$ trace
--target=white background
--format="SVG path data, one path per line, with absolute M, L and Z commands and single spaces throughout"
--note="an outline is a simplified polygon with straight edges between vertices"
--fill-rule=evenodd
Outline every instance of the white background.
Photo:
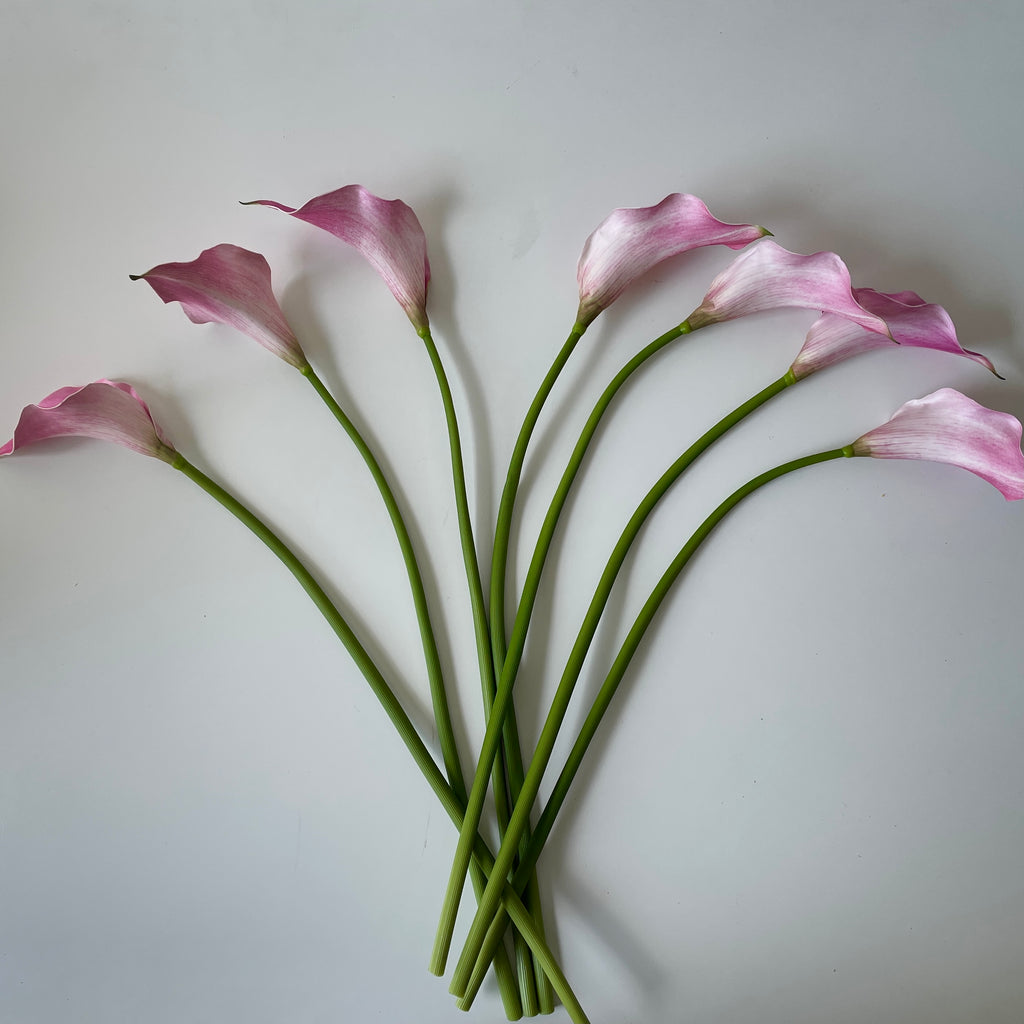
M 731 489 L 769 465 L 854 439 L 910 399 L 949 384 L 996 408 L 1024 415 L 1021 8 L 1002 2 L 470 3 L 4 1 L 0 69 L 3 142 L 0 417 L 5 441 L 22 407 L 57 388 L 106 376 L 134 382 L 181 451 L 248 500 L 310 558 L 429 736 L 429 708 L 410 601 L 393 537 L 363 465 L 297 373 L 227 328 L 197 327 L 127 276 L 228 240 L 267 254 L 283 306 L 315 364 L 386 459 L 423 547 L 467 764 L 483 730 L 440 404 L 423 348 L 385 287 L 356 254 L 317 230 L 236 200 L 270 198 L 294 205 L 352 181 L 413 205 L 428 235 L 433 272 L 429 309 L 460 407 L 480 553 L 485 557 L 504 468 L 523 412 L 575 314 L 575 266 L 584 238 L 613 207 L 651 205 L 673 190 L 698 193 L 721 219 L 765 223 L 788 249 L 839 251 L 858 285 L 917 292 L 949 309 L 965 346 L 987 352 L 1008 380 L 1004 384 L 967 361 L 920 351 L 881 351 L 815 377 L 764 409 L 709 455 L 655 516 L 616 593 L 579 689 L 592 695 L 641 601 L 697 522 Z M 552 935 L 567 973 L 594 1023 L 806 1024 L 1018 1022 L 1024 1013 L 1024 752 L 1024 509 L 973 476 L 943 466 L 859 460 L 810 469 L 761 491 L 715 533 L 674 592 L 632 669 L 540 865 Z M 58 441 L 0 464 L 0 1022 L 192 1022 L 461 1021 L 441 982 L 425 971 L 455 834 L 343 650 L 281 565 L 221 509 L 165 465 L 95 441 Z M 558 537 L 518 693 L 519 720 L 531 741 L 612 541 L 647 487 L 699 432 L 787 368 L 813 315 L 785 313 L 710 329 L 665 351 L 625 390 L 598 439 Z M 714 249 L 665 264 L 593 326 L 551 399 L 526 469 L 515 571 L 521 581 L 544 508 L 591 403 L 626 358 L 689 313 L 731 253 Z M 496 992 L 487 986 L 472 1019 L 503 1020 Z

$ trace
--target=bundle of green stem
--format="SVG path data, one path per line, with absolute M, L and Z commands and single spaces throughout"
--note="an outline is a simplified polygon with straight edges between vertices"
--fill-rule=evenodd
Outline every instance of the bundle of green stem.
M 490 884 L 478 898 L 478 909 L 452 979 L 451 990 L 467 1006 L 475 997 L 488 964 L 499 951 L 507 920 L 497 901 L 501 891 L 494 878 L 508 879 L 515 891 L 527 894 L 537 861 L 586 750 L 631 659 L 665 595 L 699 544 L 738 501 L 766 482 L 802 466 L 844 454 L 841 450 L 787 464 L 757 478 L 722 503 L 693 535 L 655 589 L 630 632 L 594 704 L 532 836 L 530 829 L 531 813 L 567 707 L 617 575 L 632 544 L 654 507 L 690 464 L 728 430 L 796 380 L 789 371 L 713 426 L 682 454 L 651 489 L 628 522 L 610 556 L 567 663 L 525 777 L 519 783 Z M 444 970 L 454 922 L 492 765 L 500 760 L 504 715 L 513 713 L 512 693 L 546 559 L 563 509 L 597 428 L 622 386 L 643 364 L 673 341 L 692 331 L 686 320 L 654 340 L 627 362 L 600 396 L 581 433 L 545 516 L 517 607 L 507 645 L 502 611 L 512 510 L 529 439 L 553 383 L 585 328 L 577 323 L 531 405 L 513 453 L 499 510 L 491 577 L 491 639 L 498 682 L 448 886 L 430 969 L 440 974 Z
M 535 867 L 588 747 L 658 609 L 697 548 L 732 508 L 763 485 L 799 468 L 854 455 L 877 454 L 862 441 L 795 459 L 755 477 L 720 502 L 683 545 L 645 601 L 613 661 L 533 829 L 532 814 L 564 717 L 619 572 L 649 515 L 699 455 L 765 403 L 811 373 L 858 352 L 896 341 L 965 355 L 992 370 L 986 358 L 960 348 L 945 312 L 910 293 L 853 292 L 846 267 L 833 253 L 793 254 L 769 241 L 759 241 L 713 281 L 700 307 L 629 359 L 603 391 L 584 425 L 548 507 L 508 629 L 506 606 L 510 540 L 519 487 L 532 435 L 554 386 L 591 322 L 636 278 L 670 256 L 709 244 L 741 249 L 768 233 L 757 225 L 731 225 L 715 220 L 697 197 L 672 195 L 653 208 L 615 211 L 587 240 L 579 268 L 580 301 L 576 321 L 528 409 L 510 457 L 493 536 L 489 599 L 485 592 L 470 513 L 460 433 L 452 392 L 426 317 L 426 240 L 412 210 L 398 201 L 384 201 L 355 185 L 313 199 L 300 209 L 265 203 L 322 227 L 360 250 L 382 274 L 418 332 L 435 375 L 444 409 L 461 547 L 473 619 L 475 644 L 486 726 L 471 783 L 466 786 L 420 565 L 401 508 L 374 452 L 307 361 L 270 292 L 269 269 L 261 256 L 228 245 L 205 251 L 193 264 L 165 264 L 143 275 L 165 301 L 180 301 L 193 320 L 231 322 L 303 373 L 359 451 L 380 492 L 404 559 L 420 634 L 443 769 L 438 765 L 378 667 L 308 568 L 276 534 L 241 503 L 161 440 L 153 439 L 154 450 L 225 506 L 269 546 L 299 581 L 352 656 L 459 833 L 430 963 L 433 973 L 444 974 L 467 873 L 478 905 L 450 983 L 460 1008 L 469 1009 L 488 970 L 493 968 L 508 1020 L 552 1012 L 556 994 L 575 1024 L 586 1024 L 586 1016 L 546 941 Z M 524 764 L 512 698 L 547 558 L 571 489 L 601 422 L 629 378 L 672 342 L 716 322 L 782 306 L 824 311 L 788 371 L 706 430 L 654 483 L 624 527 L 608 558 L 565 665 L 532 757 Z M 492 796 L 501 845 L 494 855 L 479 834 L 489 791 Z M 936 445 L 896 455 L 889 439 L 883 457 L 935 457 Z M 504 943 L 510 922 L 515 967 Z M 1007 497 L 1024 495 L 1014 476 Z M 994 450 L 987 434 L 979 447 Z
M 630 360 L 605 389 L 585 425 L 545 516 L 507 644 L 501 602 L 513 508 L 529 440 L 547 395 L 584 329 L 577 323 L 531 405 L 512 456 L 499 510 L 491 585 L 491 621 L 487 622 L 468 506 L 459 432 L 449 384 L 429 330 L 421 333 L 438 380 L 448 424 L 454 484 L 466 572 L 473 608 L 487 728 L 471 792 L 467 794 L 421 572 L 404 518 L 380 463 L 353 423 L 308 363 L 299 368 L 356 446 L 373 476 L 392 522 L 404 558 L 418 620 L 446 779 L 386 681 L 353 631 L 310 572 L 280 538 L 243 505 L 179 454 L 172 464 L 219 501 L 272 549 L 301 583 L 354 659 L 461 835 L 446 908 L 453 923 L 466 873 L 470 872 L 479 906 L 451 984 L 461 1009 L 469 1009 L 489 968 L 493 968 L 508 1019 L 552 1012 L 556 992 L 576 1024 L 587 1018 L 545 940 L 536 883 L 535 866 L 584 754 L 641 639 L 671 585 L 701 541 L 737 502 L 767 481 L 803 466 L 853 453 L 841 449 L 801 459 L 765 473 L 734 493 L 703 523 L 670 566 L 634 624 L 609 673 L 532 835 L 529 818 L 564 714 L 617 573 L 649 513 L 688 466 L 720 436 L 796 380 L 790 371 L 710 428 L 661 477 L 634 513 L 610 556 L 559 685 L 529 768 L 525 773 L 516 736 L 512 692 L 545 562 L 561 512 L 599 423 L 626 380 L 659 350 L 691 331 L 686 321 L 659 337 Z M 496 858 L 478 834 L 487 785 L 493 785 L 502 841 Z M 516 967 L 514 974 L 502 938 L 511 920 Z M 432 969 L 441 974 L 445 958 L 435 950 Z M 457 859 L 468 849 L 464 865 Z

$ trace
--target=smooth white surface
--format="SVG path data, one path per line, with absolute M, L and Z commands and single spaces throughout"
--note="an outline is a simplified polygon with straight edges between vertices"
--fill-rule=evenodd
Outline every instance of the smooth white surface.
M 133 380 L 179 447 L 297 541 L 339 598 L 426 730 L 430 719 L 413 618 L 395 544 L 366 471 L 298 375 L 226 328 L 198 328 L 127 276 L 228 240 L 267 254 L 284 308 L 325 377 L 384 454 L 429 556 L 429 577 L 467 753 L 483 732 L 440 406 L 420 342 L 374 272 L 325 234 L 235 200 L 266 197 L 292 203 L 353 181 L 412 204 L 427 231 L 434 274 L 429 308 L 458 399 L 482 553 L 518 422 L 575 313 L 575 263 L 586 235 L 614 206 L 651 204 L 673 190 L 700 194 L 720 218 L 764 222 L 789 249 L 839 251 L 862 286 L 915 290 L 950 309 L 964 345 L 987 352 L 1008 379 L 1000 384 L 971 363 L 924 352 L 880 352 L 821 375 L 777 400 L 719 446 L 654 517 L 616 595 L 580 687 L 591 694 L 646 593 L 697 521 L 731 488 L 773 463 L 852 440 L 907 400 L 948 384 L 1020 417 L 1024 412 L 1020 6 L 1007 2 L 620 4 L 53 2 L 6 0 L 0 57 L 4 440 L 22 407 L 59 386 L 107 376 Z M 552 936 L 593 1022 L 687 1021 L 729 1024 L 1018 1022 L 1023 1014 L 1024 512 L 979 480 L 946 467 L 860 460 L 813 469 L 762 491 L 713 536 L 667 604 L 593 752 L 541 864 Z M 463 1019 L 425 967 L 455 835 L 345 654 L 281 566 L 214 504 L 163 465 L 96 442 L 60 442 L 0 465 L 0 1020 L 7 1022 L 452 1021 Z M 545 585 L 518 698 L 523 733 L 532 740 L 610 544 L 647 487 L 699 431 L 786 369 L 812 316 L 783 314 L 708 330 L 662 354 L 622 395 L 580 482 Z M 701 252 L 661 268 L 597 321 L 557 389 L 527 467 L 516 567 L 521 580 L 540 519 L 582 421 L 606 381 L 637 348 L 689 313 L 728 252 Z M 472 1017 L 501 1021 L 496 992 L 487 988 Z

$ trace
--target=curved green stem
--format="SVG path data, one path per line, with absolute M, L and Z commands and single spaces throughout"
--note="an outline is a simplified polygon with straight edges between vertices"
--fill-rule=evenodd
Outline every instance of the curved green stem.
M 427 782 L 458 829 L 462 828 L 466 806 L 454 792 L 415 729 L 394 693 L 344 618 L 306 567 L 288 546 L 250 510 L 181 455 L 177 454 L 172 465 L 220 503 L 256 535 L 282 561 L 306 592 L 346 648 L 392 722 Z M 549 978 L 574 1024 L 588 1024 L 587 1018 L 558 964 L 521 900 L 506 882 L 502 887 L 502 901 L 514 924 Z M 484 874 L 489 876 L 495 859 L 484 841 L 477 834 L 473 846 L 473 855 Z
M 312 368 L 306 364 L 301 370 L 329 410 L 348 435 L 373 477 L 392 523 L 405 565 L 416 613 L 430 689 L 434 714 L 444 764 L 455 791 L 466 789 L 450 712 L 441 665 L 422 576 L 409 532 L 393 490 L 374 453 L 356 427 Z
M 602 393 L 584 426 L 544 518 L 520 597 L 498 686 L 499 696 L 503 689 L 512 687 L 523 655 L 529 626 L 541 580 L 543 570 L 563 508 L 594 436 L 602 419 L 618 392 L 631 376 L 652 357 L 672 342 L 691 332 L 688 323 L 684 321 L 649 344 L 625 364 Z
M 530 439 L 542 409 L 558 377 L 587 327 L 577 322 L 550 367 L 528 410 L 514 447 L 499 504 L 492 555 L 490 590 L 490 606 L 491 640 L 495 673 L 500 674 L 505 655 L 505 590 L 509 542 L 516 496 Z
M 487 617 L 469 507 L 460 435 L 453 397 L 444 367 L 428 327 L 418 332 L 423 341 L 436 376 L 442 399 L 448 432 L 455 498 L 464 565 L 469 588 L 485 714 L 488 722 L 492 716 L 495 687 Z M 492 783 L 499 826 L 502 835 L 507 824 L 509 809 L 505 762 L 492 756 L 487 770 Z M 447 933 L 447 943 L 440 944 L 436 938 L 429 969 L 436 975 L 443 974 L 459 902 L 458 898 L 446 901 L 438 934 Z M 528 1010 L 535 1010 L 536 993 L 533 988 L 532 970 L 526 971 L 526 955 L 517 943 L 517 960 L 519 967 L 520 991 Z M 458 897 L 465 879 L 463 871 Z
M 467 793 L 438 651 L 422 576 L 409 532 L 394 492 L 374 452 L 312 367 L 307 364 L 299 369 L 349 437 L 367 466 L 381 495 L 398 541 L 411 589 L 421 639 L 438 739 L 447 776 L 454 792 L 465 803 Z M 500 994 L 509 1020 L 519 1020 L 523 1012 L 517 982 L 503 948 L 493 962 Z M 477 898 L 481 894 L 485 879 L 474 861 L 471 879 Z
M 675 461 L 650 490 L 638 507 L 623 530 L 607 562 L 583 624 L 573 653 L 578 655 L 578 666 L 572 678 L 574 685 L 616 578 L 628 553 L 647 519 L 661 499 L 694 461 L 727 432 L 758 408 L 797 381 L 791 370 L 722 418 L 700 437 Z M 535 553 L 524 594 L 525 616 L 529 616 L 547 549 L 562 502 L 575 474 L 571 463 L 563 479 L 563 486 L 553 502 Z M 481 967 L 488 950 L 499 948 L 497 941 L 505 928 L 502 923 L 494 936 L 489 932 L 482 945 L 483 952 L 465 991 L 464 1001 L 471 1003 L 482 979 Z M 539 840 L 532 838 L 528 816 L 520 839 L 519 862 L 535 864 L 545 837 Z M 460 984 L 466 973 L 465 961 L 469 954 L 460 959 L 461 971 L 457 968 L 455 978 Z M 525 884 L 516 890 L 521 893 L 527 892 L 535 873 L 531 873 Z
M 493 667 L 490 655 L 490 642 L 487 621 L 487 616 L 468 500 L 461 441 L 453 397 L 442 361 L 428 328 L 424 327 L 419 331 L 433 368 L 441 394 L 449 438 L 450 456 L 462 553 L 470 596 L 480 675 L 484 690 L 493 693 L 494 687 Z
M 492 553 L 490 596 L 491 645 L 495 676 L 500 676 L 504 663 L 506 647 L 505 616 L 505 591 L 508 560 L 508 549 L 515 503 L 529 442 L 543 407 L 557 379 L 586 329 L 586 325 L 577 322 L 550 367 L 527 412 L 513 450 L 500 500 Z M 503 743 L 511 803 L 518 801 L 524 773 L 517 723 L 513 712 L 506 719 Z M 542 971 L 535 973 L 539 1009 L 543 1014 L 554 1012 L 551 991 Z M 535 873 L 530 880 L 527 904 L 538 918 L 541 913 L 539 888 Z M 523 838 L 524 849 L 529 837 L 528 828 Z
M 466 823 L 456 850 L 435 943 L 435 961 L 444 964 L 450 944 L 458 904 L 470 859 L 472 836 L 478 827 L 491 768 L 497 754 L 505 715 L 510 705 L 513 687 L 525 644 L 526 634 L 544 559 L 549 548 L 557 520 L 590 442 L 604 413 L 623 384 L 644 362 L 672 341 L 689 332 L 689 325 L 685 322 L 658 338 L 630 360 L 616 376 L 600 398 L 585 426 L 545 519 L 516 617 L 482 746 L 467 805 Z
M 588 631 L 592 637 L 591 618 L 596 607 L 592 604 L 557 690 L 526 776 L 522 793 L 514 811 L 505 840 L 496 858 L 494 875 L 479 903 L 477 916 L 472 925 L 462 955 L 454 973 L 451 990 L 460 997 L 466 996 L 473 971 L 498 907 L 500 891 L 492 879 L 506 877 L 516 851 L 517 831 L 530 812 L 589 643 Z M 613 663 L 591 714 L 589 734 L 582 743 L 578 740 L 570 757 L 576 759 L 563 786 L 566 791 L 597 725 L 650 624 L 675 580 L 702 542 L 726 515 L 744 498 L 765 484 L 795 470 L 830 460 L 854 455 L 850 446 L 793 460 L 759 475 L 735 491 L 712 512 L 686 543 L 661 578 L 635 620 Z M 517 871 L 513 884 L 526 883 L 553 822 L 559 803 L 551 814 L 546 811 L 534 832 L 530 850 Z

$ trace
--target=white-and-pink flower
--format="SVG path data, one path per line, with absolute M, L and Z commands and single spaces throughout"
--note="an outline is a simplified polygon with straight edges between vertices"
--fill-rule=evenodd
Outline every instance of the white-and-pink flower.
M 704 246 L 723 245 L 737 250 L 770 233 L 765 228 L 750 224 L 727 224 L 713 217 L 702 200 L 692 195 L 675 193 L 668 196 L 655 206 L 644 208 L 623 208 L 614 210 L 586 240 L 578 266 L 579 301 L 578 322 L 584 328 L 638 278 L 666 259 Z
M 272 291 L 270 266 L 262 255 L 231 244 L 221 244 L 204 251 L 192 262 L 162 264 L 140 275 L 131 275 L 132 280 L 145 280 L 165 303 L 178 301 L 193 323 L 221 323 L 239 330 L 293 366 L 301 368 L 309 364 Z
M 13 438 L 0 448 L 0 457 L 8 456 L 25 447 L 43 440 L 65 436 L 81 436 L 114 442 L 140 453 L 172 464 L 178 454 L 153 419 L 146 404 L 129 384 L 102 379 L 84 386 L 60 388 L 37 403 L 24 408 L 15 429 Z
M 888 326 L 893 340 L 902 345 L 935 350 L 965 356 L 998 376 L 992 363 L 984 355 L 964 349 L 958 341 L 955 328 L 946 310 L 938 305 L 927 303 L 916 293 L 909 291 L 888 294 L 865 288 L 853 289 L 853 297 L 865 310 L 882 318 Z M 790 368 L 798 379 L 857 354 L 891 344 L 887 338 L 858 324 L 849 318 L 835 313 L 826 313 L 810 327 L 804 345 Z
M 882 317 L 864 307 L 854 295 L 849 270 L 839 256 L 831 252 L 822 252 L 806 255 L 790 252 L 768 238 L 739 256 L 714 279 L 701 304 L 687 319 L 693 329 L 765 311 L 784 308 L 802 308 L 840 316 L 867 330 L 891 339 L 888 326 Z
M 944 388 L 926 397 L 908 402 L 899 408 L 888 422 L 861 436 L 851 446 L 855 455 L 886 459 L 914 459 L 944 463 L 965 469 L 981 477 L 997 488 L 1008 501 L 1024 499 L 1024 454 L 1021 449 L 1022 425 L 1014 416 L 986 408 L 955 390 Z
M 383 200 L 360 185 L 350 185 L 312 199 L 299 208 L 290 207 L 271 200 L 255 200 L 252 204 L 269 206 L 325 230 L 355 248 L 379 273 L 418 332 L 429 329 L 426 304 L 430 272 L 424 232 L 413 210 L 401 200 Z

